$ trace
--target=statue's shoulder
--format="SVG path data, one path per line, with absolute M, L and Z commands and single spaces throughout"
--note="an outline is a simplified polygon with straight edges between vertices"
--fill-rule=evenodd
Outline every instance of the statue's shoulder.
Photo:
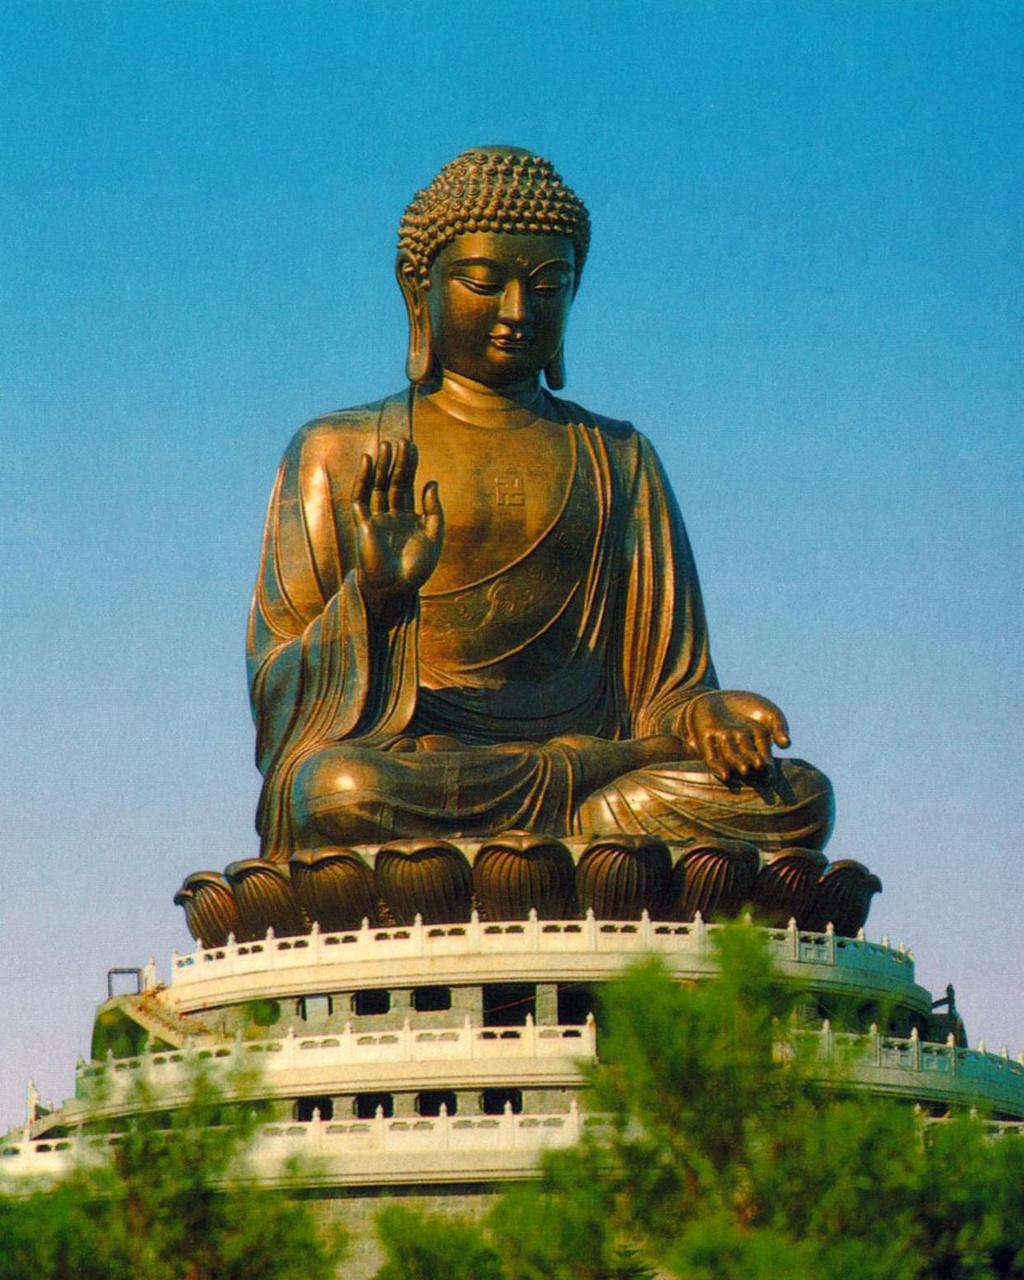
M 635 444 L 642 438 L 632 423 L 624 420 L 619 420 L 597 413 L 567 399 L 550 396 L 551 401 L 556 405 L 564 421 L 578 423 L 587 428 L 597 431 L 609 441 L 627 444 Z
M 376 401 L 327 413 L 308 421 L 296 431 L 285 453 L 285 462 L 303 463 L 318 462 L 329 463 L 334 460 L 347 459 L 351 453 L 360 454 L 375 445 L 383 418 L 401 410 L 408 393 L 400 392 Z

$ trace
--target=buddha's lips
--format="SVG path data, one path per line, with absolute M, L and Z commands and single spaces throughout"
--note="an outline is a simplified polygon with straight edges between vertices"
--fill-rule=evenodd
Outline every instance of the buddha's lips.
M 503 332 L 490 334 L 490 341 L 496 346 L 504 350 L 521 350 L 529 348 L 532 344 L 532 337 L 516 335 Z

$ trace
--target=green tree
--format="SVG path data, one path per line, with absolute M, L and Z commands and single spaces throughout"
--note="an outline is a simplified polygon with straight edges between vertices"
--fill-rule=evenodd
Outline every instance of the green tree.
M 319 1231 L 306 1205 L 283 1192 L 262 1189 L 247 1180 L 245 1154 L 258 1116 L 256 1107 L 228 1102 L 207 1071 L 194 1074 L 186 1106 L 160 1111 L 158 1098 L 139 1088 L 132 1102 L 140 1109 L 122 1128 L 108 1158 L 86 1158 L 60 1183 L 25 1194 L 0 1194 L 0 1280 L 333 1280 L 345 1244 L 340 1234 Z
M 654 961 L 635 968 L 606 988 L 601 1017 L 601 1062 L 590 1074 L 592 1110 L 608 1118 L 573 1149 L 548 1153 L 538 1183 L 507 1192 L 482 1226 L 427 1220 L 382 1218 L 378 1227 L 389 1261 L 377 1280 L 414 1280 L 474 1273 L 492 1280 L 637 1280 L 644 1276 L 705 1280 L 978 1280 L 984 1277 L 1024 1277 L 1024 1140 L 1015 1136 L 995 1138 L 970 1116 L 927 1127 L 911 1108 L 824 1083 L 794 1042 L 783 1043 L 795 997 L 774 974 L 762 934 L 746 926 L 716 930 L 719 976 L 705 983 L 681 987 Z M 478 1272 L 459 1272 L 454 1260 L 470 1253 L 481 1260 Z
M 377 1280 L 455 1280 L 503 1280 L 503 1273 L 497 1256 L 475 1225 L 458 1219 L 421 1215 L 399 1206 L 392 1206 L 382 1211 L 379 1217 L 380 1232 L 385 1240 L 389 1259 L 377 1275 Z

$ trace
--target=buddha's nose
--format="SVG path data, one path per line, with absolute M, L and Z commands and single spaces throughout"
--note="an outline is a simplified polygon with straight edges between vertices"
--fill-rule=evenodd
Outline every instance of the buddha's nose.
M 501 322 L 512 325 L 521 325 L 529 320 L 529 295 L 525 282 L 517 279 L 510 279 L 502 293 L 501 304 L 498 317 Z

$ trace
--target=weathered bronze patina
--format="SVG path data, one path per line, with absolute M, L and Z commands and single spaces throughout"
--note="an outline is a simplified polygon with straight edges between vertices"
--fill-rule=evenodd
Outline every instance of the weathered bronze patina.
M 630 423 L 607 419 L 554 394 L 565 382 L 564 334 L 590 245 L 587 209 L 546 160 L 514 147 L 484 147 L 458 155 L 412 202 L 402 220 L 396 269 L 409 317 L 408 387 L 380 401 L 318 418 L 299 430 L 285 454 L 271 498 L 248 634 L 250 686 L 264 786 L 257 817 L 263 858 L 292 873 L 295 917 L 279 909 L 281 886 L 242 863 L 229 874 L 245 924 L 265 888 L 267 918 L 318 920 L 464 918 L 474 900 L 484 912 L 523 915 L 532 905 L 554 913 L 660 911 L 679 919 L 764 899 L 764 917 L 827 910 L 815 895 L 834 811 L 829 780 L 803 760 L 772 758 L 790 739 L 783 712 L 757 693 L 720 690 L 711 659 L 697 575 L 681 516 L 653 447 Z M 223 920 L 223 882 L 210 878 L 184 894 L 190 918 Z M 826 886 L 852 920 L 877 888 L 848 870 Z
M 603 418 L 540 388 L 541 372 L 556 389 L 564 379 L 563 341 L 590 238 L 587 211 L 547 162 L 518 148 L 490 147 L 463 153 L 414 199 L 403 220 L 397 272 L 410 318 L 409 389 L 369 406 L 320 417 L 299 431 L 286 453 L 271 501 L 249 635 L 251 687 L 265 787 L 258 819 L 265 857 L 284 861 L 296 850 L 439 834 L 487 835 L 511 828 L 552 833 L 654 833 L 678 839 L 743 838 L 767 847 L 824 845 L 831 821 L 831 790 L 823 775 L 798 760 L 772 761 L 772 745 L 789 746 L 787 723 L 778 708 L 758 694 L 718 690 L 693 558 L 673 496 L 651 445 L 629 424 Z M 428 479 L 415 510 L 417 473 Z

